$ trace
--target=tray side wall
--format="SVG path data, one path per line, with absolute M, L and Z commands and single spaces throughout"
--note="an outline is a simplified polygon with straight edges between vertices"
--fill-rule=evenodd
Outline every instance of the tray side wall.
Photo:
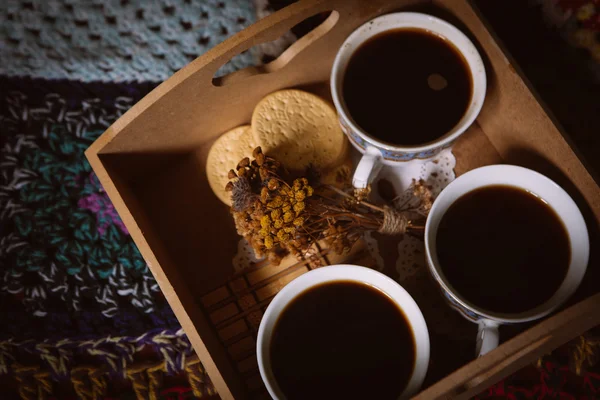
M 172 262 L 160 239 L 156 235 L 136 196 L 120 177 L 118 173 L 105 166 L 91 147 L 86 153 L 87 158 L 139 249 L 168 302 L 193 346 L 193 347 L 220 395 L 223 399 L 244 398 L 244 389 L 237 378 L 237 374 L 230 362 L 225 351 L 220 344 L 209 322 L 197 304 L 184 279 Z M 103 143 L 99 140 L 94 145 Z

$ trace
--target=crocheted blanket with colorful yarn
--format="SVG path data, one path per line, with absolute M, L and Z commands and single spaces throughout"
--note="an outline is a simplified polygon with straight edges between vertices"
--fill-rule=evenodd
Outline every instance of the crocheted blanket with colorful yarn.
M 0 380 L 3 390 L 2 398 L 10 398 L 10 387 L 21 398 L 73 397 L 96 399 L 129 390 L 141 399 L 190 394 L 198 397 L 214 391 L 177 320 L 82 153 L 108 126 L 152 88 L 154 84 L 117 85 L 0 78 L 0 258 Z M 166 376 L 177 384 L 181 393 L 162 392 Z

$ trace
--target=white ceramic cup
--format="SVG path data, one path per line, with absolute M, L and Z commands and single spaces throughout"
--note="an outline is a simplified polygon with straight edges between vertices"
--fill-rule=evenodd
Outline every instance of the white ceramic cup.
M 398 166 L 430 160 L 443 150 L 450 147 L 455 141 L 475 120 L 483 104 L 486 91 L 486 76 L 483 62 L 475 46 L 460 30 L 443 20 L 426 14 L 410 12 L 400 12 L 380 16 L 356 29 L 344 42 L 338 52 L 333 65 L 330 84 L 333 101 L 337 110 L 341 127 L 355 148 L 363 154 L 354 174 L 353 183 L 356 188 L 365 188 L 376 176 L 383 165 Z M 473 85 L 472 96 L 466 111 L 462 118 L 454 128 L 435 141 L 415 146 L 397 146 L 382 142 L 371 136 L 356 124 L 346 107 L 342 92 L 344 75 L 348 64 L 355 50 L 372 37 L 383 32 L 402 28 L 423 30 L 439 36 L 451 43 L 463 56 L 467 62 Z M 398 119 L 398 132 L 402 133 L 402 120 Z M 398 93 L 398 98 L 402 100 L 403 93 Z M 432 118 L 435 118 L 435 110 L 432 110 Z M 408 97 L 404 101 L 411 101 Z
M 425 377 L 429 363 L 430 347 L 428 330 L 423 316 L 419 308 L 408 292 L 397 283 L 385 275 L 369 268 L 352 265 L 334 265 L 310 271 L 297 278 L 284 287 L 274 298 L 269 305 L 261 321 L 258 333 L 257 344 L 257 358 L 261 377 L 272 398 L 276 400 L 285 400 L 286 398 L 278 386 L 271 369 L 270 358 L 270 344 L 272 333 L 280 315 L 289 303 L 299 295 L 309 289 L 324 282 L 341 281 L 356 281 L 375 287 L 390 297 L 403 312 L 407 319 L 412 330 L 415 343 L 416 355 L 412 375 L 400 399 L 409 397 L 418 391 Z M 357 343 L 368 347 L 368 343 Z
M 587 227 L 581 212 L 570 196 L 557 184 L 545 176 L 526 168 L 510 165 L 493 165 L 475 169 L 460 176 L 446 187 L 435 200 L 426 223 L 425 234 L 426 259 L 432 274 L 450 305 L 465 317 L 479 325 L 476 352 L 479 356 L 483 355 L 497 347 L 499 342 L 498 327 L 503 324 L 513 324 L 527 322 L 539 319 L 549 314 L 566 301 L 575 291 L 581 283 L 587 267 L 589 255 L 589 240 Z M 551 298 L 541 305 L 531 310 L 516 314 L 493 313 L 480 308 L 464 299 L 453 289 L 444 276 L 439 264 L 436 251 L 436 243 L 437 229 L 444 214 L 455 201 L 467 193 L 479 188 L 492 185 L 507 185 L 523 189 L 539 197 L 551 207 L 562 221 L 567 231 L 570 244 L 571 260 L 565 279 Z M 481 260 L 484 268 L 485 260 Z

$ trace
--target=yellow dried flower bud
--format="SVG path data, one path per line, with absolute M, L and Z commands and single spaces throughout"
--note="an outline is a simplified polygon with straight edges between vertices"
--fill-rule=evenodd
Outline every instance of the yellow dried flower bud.
M 301 201 L 302 202 L 296 202 L 298 203 L 294 204 L 293 208 L 297 215 L 305 209 L 305 203 Z
M 271 249 L 273 247 L 274 243 L 274 241 L 272 237 L 270 236 L 266 236 L 264 240 L 264 244 L 267 249 Z
M 264 228 L 259 230 L 259 234 L 263 237 L 265 237 L 269 236 L 270 233 L 268 228 Z
M 271 221 L 269 215 L 264 215 L 261 219 L 261 227 L 265 229 L 267 229 L 271 227 Z
M 294 191 L 300 190 L 302 187 L 301 183 L 299 179 L 295 179 L 297 180 L 294 180 L 293 185 L 292 187 Z
M 274 222 L 273 224 L 274 228 L 279 229 L 283 226 L 283 221 L 280 219 L 279 219 L 275 221 Z
M 283 204 L 283 200 L 281 196 L 276 196 L 272 201 L 267 204 L 268 207 L 273 208 L 280 208 Z
M 292 206 L 291 203 L 287 202 L 284 202 L 281 208 L 284 213 L 286 213 L 292 210 Z
M 290 235 L 284 232 L 284 230 L 280 230 L 277 234 L 277 238 L 278 238 L 280 242 L 286 242 L 290 239 Z
M 288 223 L 294 220 L 294 214 L 290 211 L 288 211 L 284 213 L 283 217 L 283 221 L 286 223 Z
M 305 189 L 306 190 L 306 194 L 309 198 L 310 197 L 313 195 L 314 191 L 314 190 L 311 186 L 307 186 Z
M 294 196 L 296 201 L 303 201 L 305 199 L 306 195 L 305 195 L 304 191 L 300 190 L 301 191 L 296 191 Z
M 294 218 L 293 224 L 298 227 L 302 226 L 304 223 L 304 219 L 303 217 L 299 217 L 295 219 Z
M 262 202 L 265 203 L 267 200 L 269 196 L 269 190 L 265 187 L 264 186 L 261 190 L 260 197 Z
M 292 227 L 285 227 L 284 230 L 285 232 L 293 235 L 294 233 L 295 235 L 296 229 L 297 228 Z
M 275 221 L 281 218 L 282 214 L 282 210 L 280 209 L 276 209 L 272 211 L 271 212 L 271 218 L 274 222 Z

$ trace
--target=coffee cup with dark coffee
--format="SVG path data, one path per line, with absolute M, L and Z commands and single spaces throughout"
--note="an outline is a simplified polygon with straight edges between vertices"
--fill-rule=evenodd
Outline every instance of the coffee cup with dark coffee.
M 261 321 L 257 339 L 257 359 L 261 376 L 272 398 L 276 400 L 315 399 L 366 399 L 397 400 L 409 397 L 418 391 L 425 377 L 429 361 L 429 334 L 423 315 L 412 297 L 397 283 L 388 277 L 372 269 L 350 265 L 334 265 L 307 272 L 286 285 L 271 301 Z
M 401 12 L 381 16 L 361 26 L 348 37 L 339 50 L 333 65 L 331 79 L 331 92 L 342 128 L 353 145 L 363 156 L 354 174 L 353 183 L 356 188 L 364 188 L 371 182 L 383 165 L 399 166 L 430 160 L 453 143 L 474 121 L 483 105 L 486 89 L 486 76 L 482 59 L 472 42 L 456 27 L 438 18 L 421 13 Z
M 479 325 L 476 353 L 481 356 L 497 347 L 499 340 L 498 327 L 503 324 L 512 324 L 532 321 L 546 316 L 566 301 L 577 289 L 585 274 L 589 256 L 589 239 L 586 224 L 576 204 L 562 188 L 548 178 L 532 170 L 512 165 L 493 165 L 476 169 L 463 174 L 447 186 L 436 199 L 430 211 L 425 230 L 426 259 L 432 274 L 450 305 L 468 319 Z

